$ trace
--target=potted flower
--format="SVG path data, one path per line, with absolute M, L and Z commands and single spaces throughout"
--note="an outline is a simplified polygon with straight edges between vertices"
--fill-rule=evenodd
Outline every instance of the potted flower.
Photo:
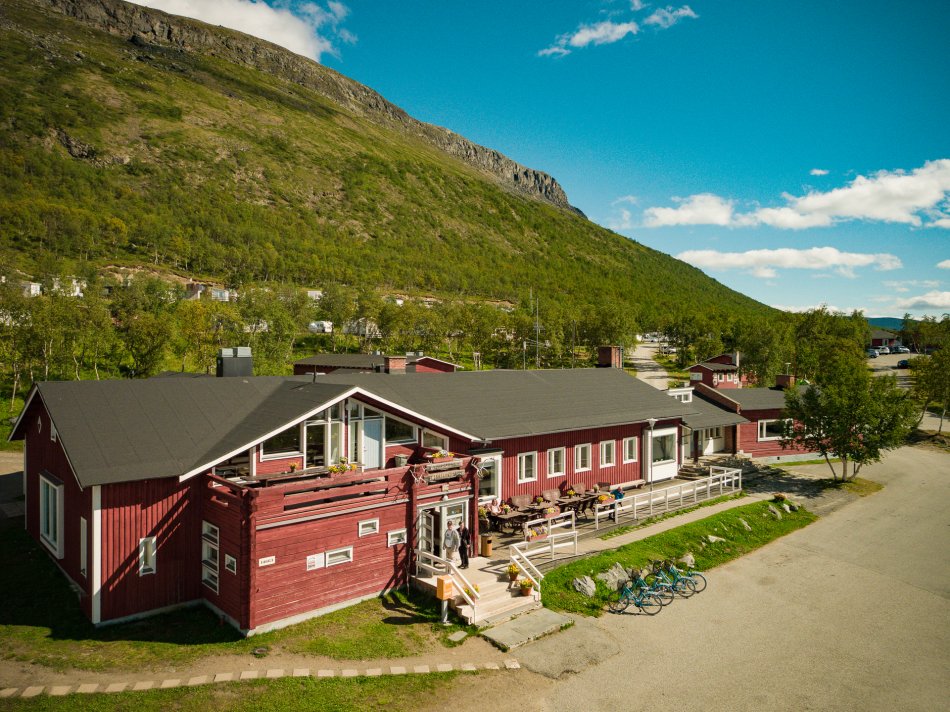
M 545 502 L 544 498 L 541 496 L 537 496 L 534 501 L 537 504 L 541 504 Z
M 298 463 L 296 462 L 291 462 L 289 465 L 289 470 L 292 474 L 293 473 L 298 469 Z
M 572 487 L 565 492 L 566 496 L 571 497 L 576 496 L 577 493 L 576 490 Z
M 523 596 L 527 596 L 531 595 L 533 587 L 533 582 L 527 578 L 519 580 L 518 585 Z
M 551 518 L 559 513 L 559 508 L 556 506 L 550 506 L 544 509 L 544 518 Z
M 613 495 L 609 494 L 602 494 L 598 496 L 597 501 L 600 503 L 605 503 L 613 501 L 615 499 Z
M 517 578 L 520 573 L 520 568 L 515 564 L 511 562 L 506 569 L 510 582 L 516 582 Z

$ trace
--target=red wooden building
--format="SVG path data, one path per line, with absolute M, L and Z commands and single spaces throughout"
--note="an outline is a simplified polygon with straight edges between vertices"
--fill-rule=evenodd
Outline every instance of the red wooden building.
M 741 353 L 735 352 L 720 355 L 689 367 L 691 385 L 702 383 L 710 387 L 718 389 L 739 388 L 746 386 L 748 382 L 747 377 L 739 371 Z
M 682 420 L 692 409 L 616 369 L 582 369 L 557 371 L 491 371 L 450 373 L 438 378 L 419 374 L 332 374 L 319 377 L 160 378 L 138 381 L 45 382 L 34 385 L 10 439 L 25 439 L 26 526 L 80 592 L 83 609 L 95 624 L 120 621 L 182 605 L 205 604 L 247 635 L 286 625 L 406 584 L 417 550 L 437 553 L 448 520 L 464 520 L 476 529 L 478 503 L 580 484 L 637 485 L 651 472 L 655 480 L 676 476 Z M 454 453 L 443 462 L 430 462 L 437 449 Z

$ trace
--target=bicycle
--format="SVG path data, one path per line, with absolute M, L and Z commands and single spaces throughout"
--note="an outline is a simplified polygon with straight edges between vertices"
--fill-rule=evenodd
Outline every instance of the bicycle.
M 632 603 L 644 613 L 648 615 L 655 615 L 663 606 L 658 596 L 646 590 L 639 589 L 635 591 L 631 588 L 629 580 L 623 586 L 613 593 L 608 601 L 608 608 L 613 613 L 622 613 Z
M 696 593 L 701 592 L 707 587 L 707 581 L 702 572 L 696 571 L 689 567 L 686 568 L 685 572 L 680 572 L 671 564 L 670 569 L 675 572 L 680 573 L 685 577 L 692 579 L 696 586 Z
M 654 576 L 666 583 L 670 584 L 673 590 L 684 598 L 691 596 L 698 591 L 696 584 L 691 578 L 683 576 L 671 564 L 671 569 L 669 573 L 663 569 L 664 562 L 658 561 L 652 561 Z
M 661 605 L 666 606 L 675 599 L 675 595 L 671 585 L 655 578 L 651 584 L 648 584 L 642 575 L 639 575 L 633 580 L 633 584 L 646 591 L 653 594 L 659 598 Z

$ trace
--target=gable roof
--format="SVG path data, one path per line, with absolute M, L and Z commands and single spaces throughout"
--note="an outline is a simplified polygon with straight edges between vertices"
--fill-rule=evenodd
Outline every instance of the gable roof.
M 698 412 L 688 415 L 683 419 L 686 426 L 693 430 L 706 428 L 721 427 L 750 422 L 748 419 L 736 413 L 726 410 L 715 403 L 701 398 L 694 398 L 689 404 Z
M 427 418 L 471 434 L 481 442 L 508 438 L 641 422 L 651 417 L 659 419 L 677 418 L 694 411 L 689 404 L 684 404 L 618 369 L 565 369 L 523 371 L 503 370 L 448 372 L 435 379 L 425 375 L 345 374 L 332 373 L 319 379 L 328 382 L 349 383 L 390 403 L 398 404 Z
M 780 388 L 735 388 L 716 391 L 717 395 L 738 404 L 741 411 L 785 409 L 785 390 Z M 696 393 L 712 403 L 712 399 L 706 397 L 702 391 L 697 390 Z
M 314 383 L 276 377 L 244 378 L 168 378 L 137 380 L 38 382 L 31 397 L 39 396 L 47 409 L 81 486 L 178 476 L 227 457 L 320 406 L 345 395 L 351 389 L 342 384 Z M 21 438 L 26 424 L 19 422 L 10 438 Z
M 701 367 L 716 372 L 728 372 L 737 371 L 738 367 L 734 365 L 715 362 L 704 362 L 702 363 L 695 364 L 689 368 L 691 369 Z

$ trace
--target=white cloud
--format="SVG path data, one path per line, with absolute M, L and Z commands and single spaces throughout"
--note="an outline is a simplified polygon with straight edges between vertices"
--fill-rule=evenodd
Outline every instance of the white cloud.
M 917 287 L 933 289 L 940 286 L 940 280 L 887 280 L 882 282 L 882 285 L 889 290 L 904 293 L 909 292 L 911 287 Z
M 901 309 L 913 309 L 917 310 L 928 309 L 939 309 L 941 310 L 950 309 L 950 291 L 938 291 L 934 290 L 922 295 L 898 300 L 895 303 L 895 307 Z
M 214 25 L 219 25 L 255 36 L 282 46 L 291 51 L 318 61 L 325 54 L 338 54 L 334 45 L 335 39 L 352 45 L 356 40 L 356 36 L 339 26 L 349 14 L 349 9 L 342 3 L 332 0 L 324 7 L 310 1 L 296 6 L 296 10 L 292 11 L 286 7 L 272 7 L 262 0 L 135 0 L 136 4 L 195 19 Z
M 711 250 L 693 250 L 680 253 L 675 257 L 699 268 L 714 270 L 724 270 L 737 269 L 746 271 L 759 278 L 774 278 L 778 269 L 832 270 L 845 277 L 855 277 L 854 268 L 872 266 L 878 270 L 891 270 L 903 267 L 900 258 L 887 253 L 856 253 L 842 252 L 833 247 L 815 247 L 807 249 L 794 249 L 790 248 L 751 250 L 744 252 L 722 252 Z
M 631 0 L 631 10 L 635 12 L 639 11 L 645 8 L 645 4 L 640 0 Z
M 829 171 L 825 169 L 812 168 L 809 173 L 813 176 L 824 176 L 829 174 Z
M 830 226 L 847 220 L 865 220 L 950 229 L 950 158 L 926 162 L 923 166 L 912 171 L 880 171 L 868 177 L 858 176 L 848 185 L 825 192 L 813 191 L 799 197 L 784 193 L 785 206 L 759 208 L 746 213 L 730 212 L 729 222 L 723 222 L 723 212 L 713 212 L 709 221 L 695 219 L 688 222 L 677 221 L 676 216 L 683 208 L 650 207 L 644 210 L 644 226 L 651 227 L 685 224 L 703 224 L 739 227 L 766 225 L 783 229 L 801 229 Z M 686 206 L 699 197 L 705 205 L 719 204 L 733 206 L 735 202 L 704 192 L 682 201 Z
M 542 57 L 549 56 L 564 56 L 570 54 L 570 50 L 565 49 L 564 47 L 556 46 L 552 46 L 538 51 L 537 55 Z
M 597 45 L 609 44 L 619 41 L 629 34 L 636 34 L 640 31 L 638 24 L 634 22 L 615 23 L 609 20 L 589 25 L 582 25 L 574 33 L 567 36 L 565 42 L 573 48 L 582 48 L 592 44 Z
M 849 314 L 855 311 L 867 312 L 863 307 L 843 308 L 822 302 L 818 304 L 803 306 L 779 305 L 775 304 L 769 305 L 773 308 L 788 312 L 799 313 L 816 310 L 820 308 L 823 308 L 832 313 L 839 314 Z
M 937 268 L 944 269 L 950 269 L 950 259 L 946 260 L 944 260 L 940 262 L 936 265 Z
M 671 5 L 664 9 L 658 9 L 644 20 L 644 24 L 654 25 L 662 29 L 666 29 L 671 27 L 682 19 L 687 18 L 697 19 L 698 15 L 687 5 L 674 9 Z
M 636 227 L 633 217 L 630 211 L 622 208 L 620 211 L 620 215 L 619 219 L 613 219 L 608 222 L 608 227 L 612 230 L 627 230 Z
M 730 226 L 733 222 L 733 203 L 713 194 L 704 193 L 690 196 L 686 198 L 674 198 L 673 200 L 681 204 L 675 208 L 655 207 L 644 210 L 644 226 L 649 227 L 656 227 L 676 225 L 711 225 Z
M 639 203 L 639 200 L 637 196 L 631 194 L 629 195 L 621 196 L 615 199 L 610 205 L 614 206 L 625 203 L 634 205 Z

